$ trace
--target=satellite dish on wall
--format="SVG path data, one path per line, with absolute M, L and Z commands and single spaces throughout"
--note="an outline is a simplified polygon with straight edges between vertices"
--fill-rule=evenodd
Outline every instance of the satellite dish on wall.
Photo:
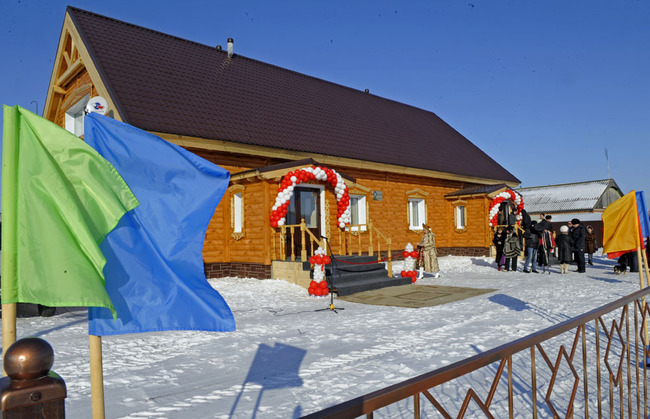
M 85 108 L 86 114 L 93 112 L 98 113 L 102 115 L 106 115 L 108 108 L 107 100 L 100 96 L 95 96 L 97 97 L 90 98 Z

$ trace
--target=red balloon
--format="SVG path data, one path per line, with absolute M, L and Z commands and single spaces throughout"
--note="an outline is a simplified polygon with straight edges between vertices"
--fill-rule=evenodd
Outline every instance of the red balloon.
M 405 258 L 409 257 L 410 253 L 407 251 L 403 251 L 402 254 L 404 258 Z
M 330 264 L 331 262 L 331 258 L 328 256 L 324 256 L 323 259 L 325 265 Z
M 406 271 L 401 271 L 401 276 L 404 278 L 408 276 Z
M 315 264 L 315 257 L 313 256 L 312 255 L 309 259 L 309 263 L 311 264 Z
M 417 277 L 417 271 L 410 271 L 410 276 L 415 277 Z
M 328 289 L 328 285 L 326 281 L 321 281 L 319 285 L 321 289 Z
M 417 277 L 413 277 L 412 279 L 412 283 L 415 283 L 417 281 Z
M 276 227 L 278 227 L 278 225 L 277 221 L 271 221 L 271 226 L 275 228 Z
M 319 283 L 317 281 L 313 280 L 310 283 L 310 288 L 315 288 L 313 289 L 317 288 Z
M 314 295 L 315 289 L 310 287 L 308 290 L 308 292 L 310 295 Z
M 416 251 L 412 251 L 410 254 L 410 255 L 412 258 L 416 258 L 417 259 L 419 255 L 420 254 Z

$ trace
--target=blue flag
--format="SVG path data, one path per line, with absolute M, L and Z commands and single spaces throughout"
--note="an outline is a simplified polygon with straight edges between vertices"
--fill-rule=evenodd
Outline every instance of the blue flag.
M 645 238 L 650 236 L 650 224 L 649 215 L 646 206 L 645 199 L 643 191 L 637 191 L 636 194 L 637 207 L 639 215 L 639 219 L 641 228 L 642 237 Z
M 117 312 L 117 321 L 108 309 L 94 307 L 89 309 L 89 334 L 97 336 L 171 330 L 235 331 L 234 318 L 230 309 L 219 293 L 211 287 L 205 277 L 202 254 L 205 233 L 209 222 L 229 183 L 229 172 L 181 148 L 140 129 L 91 112 L 85 119 L 85 141 L 116 168 L 140 202 L 140 206 L 126 214 L 115 229 L 99 245 L 107 260 L 104 270 L 107 291 Z

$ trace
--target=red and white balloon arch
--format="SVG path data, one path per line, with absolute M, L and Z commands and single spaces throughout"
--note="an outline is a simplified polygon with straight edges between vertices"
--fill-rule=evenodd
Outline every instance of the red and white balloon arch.
M 270 221 L 272 227 L 283 226 L 286 222 L 286 216 L 290 202 L 295 186 L 303 182 L 316 180 L 325 182 L 331 185 L 334 189 L 336 195 L 338 208 L 337 213 L 338 227 L 343 228 L 350 223 L 351 216 L 350 209 L 350 198 L 348 188 L 340 174 L 333 170 L 325 167 L 315 166 L 310 166 L 287 173 L 282 179 L 275 202 L 273 206 Z
M 510 200 L 514 203 L 516 208 L 515 212 L 517 220 L 521 220 L 522 216 L 521 213 L 524 208 L 524 203 L 521 195 L 514 191 L 510 189 L 500 193 L 495 197 L 491 203 L 488 217 L 490 226 L 496 226 L 498 223 L 498 213 L 499 207 L 502 202 L 506 200 Z

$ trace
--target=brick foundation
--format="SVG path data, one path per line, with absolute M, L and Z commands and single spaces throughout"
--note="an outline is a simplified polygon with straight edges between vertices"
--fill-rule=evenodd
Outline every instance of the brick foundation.
M 437 248 L 437 253 L 439 257 L 448 256 L 448 255 L 457 256 L 465 256 L 482 257 L 486 257 L 490 255 L 489 248 L 479 247 L 443 247 L 441 248 Z
M 207 278 L 236 277 L 248 278 L 267 279 L 271 278 L 271 266 L 267 265 L 250 263 L 239 263 L 233 262 L 231 263 L 208 263 L 204 264 L 205 273 Z M 477 247 L 442 247 L 437 249 L 439 257 L 450 256 L 469 256 L 480 257 L 489 256 L 489 248 Z M 393 257 L 400 258 L 402 250 L 393 252 Z M 387 256 L 387 252 L 382 252 L 382 259 Z
M 234 263 L 208 263 L 204 264 L 204 270 L 207 278 L 236 277 L 264 279 L 268 279 L 271 278 L 271 266 L 267 265 L 250 263 Z
M 438 257 L 450 256 L 459 256 L 484 257 L 490 256 L 490 249 L 481 247 L 437 247 L 437 253 Z M 392 255 L 398 259 L 401 259 L 401 254 L 403 250 L 396 251 L 392 251 Z M 382 252 L 382 258 L 385 258 L 387 256 L 387 252 Z

